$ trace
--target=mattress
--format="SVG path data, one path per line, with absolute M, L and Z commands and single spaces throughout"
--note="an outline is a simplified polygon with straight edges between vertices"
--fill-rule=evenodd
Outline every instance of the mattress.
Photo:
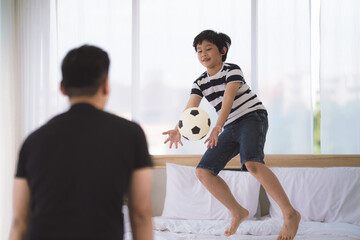
M 257 220 L 247 220 L 241 224 L 236 233 L 229 237 L 225 237 L 223 234 L 229 225 L 230 221 L 220 220 L 190 220 L 172 219 L 161 217 L 153 217 L 154 232 L 154 240 L 182 240 L 193 239 L 210 240 L 217 239 L 215 240 L 225 239 L 230 240 L 235 239 L 240 240 L 244 239 L 269 240 L 276 239 L 282 226 L 282 221 L 277 219 L 267 217 Z M 328 240 L 349 240 L 360 239 L 360 226 L 346 223 L 332 223 L 310 222 L 301 222 L 295 239 Z M 125 240 L 131 240 L 131 234 L 129 226 L 125 226 Z

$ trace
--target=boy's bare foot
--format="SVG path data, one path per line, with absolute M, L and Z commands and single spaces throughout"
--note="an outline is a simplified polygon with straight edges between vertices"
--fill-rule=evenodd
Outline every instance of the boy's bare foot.
M 284 224 L 277 239 L 278 240 L 293 240 L 297 232 L 299 224 L 301 217 L 301 215 L 295 209 L 295 212 L 286 216 L 284 216 Z
M 236 212 L 232 213 L 232 220 L 229 228 L 225 231 L 224 235 L 227 236 L 233 235 L 237 230 L 240 224 L 247 219 L 249 215 L 249 211 L 244 208 L 240 207 Z

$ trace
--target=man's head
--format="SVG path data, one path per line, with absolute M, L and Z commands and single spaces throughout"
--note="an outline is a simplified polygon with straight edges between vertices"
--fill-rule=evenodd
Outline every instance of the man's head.
M 67 54 L 63 60 L 61 68 L 62 72 L 62 80 L 61 84 L 62 88 L 66 95 L 70 97 L 88 96 L 92 96 L 96 94 L 102 84 L 104 84 L 108 76 L 110 61 L 107 53 L 101 49 L 97 47 L 88 45 L 84 45 L 80 47 L 70 50 Z
M 222 59 L 223 63 L 226 60 L 228 51 L 231 44 L 231 40 L 230 37 L 223 33 L 218 33 L 212 30 L 204 30 L 194 38 L 193 45 L 195 49 L 196 52 L 197 50 L 197 46 L 203 42 L 205 40 L 216 45 L 220 53 L 223 53 Z M 224 46 L 226 49 L 226 51 L 223 50 Z

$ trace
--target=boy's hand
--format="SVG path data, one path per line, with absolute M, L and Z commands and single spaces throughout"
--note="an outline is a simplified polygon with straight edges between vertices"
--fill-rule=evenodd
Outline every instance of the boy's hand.
M 213 148 L 213 146 L 217 146 L 218 139 L 218 135 L 222 132 L 222 128 L 220 126 L 216 125 L 212 130 L 208 138 L 204 143 L 204 144 L 208 143 L 207 149 L 208 148 L 210 147 Z
M 178 142 L 182 147 L 183 145 L 183 143 L 181 141 L 181 136 L 180 132 L 176 129 L 172 130 L 171 130 L 161 133 L 164 135 L 168 135 L 168 137 L 164 143 L 165 144 L 170 141 L 170 143 L 169 148 L 171 149 L 173 144 L 175 143 L 175 147 L 177 150 L 178 146 Z

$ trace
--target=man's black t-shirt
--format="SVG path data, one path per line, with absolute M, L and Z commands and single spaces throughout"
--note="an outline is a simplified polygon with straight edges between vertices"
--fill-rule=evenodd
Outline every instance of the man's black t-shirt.
M 28 230 L 28 239 L 32 240 L 51 239 L 123 239 L 123 224 L 122 209 L 123 197 L 127 190 L 133 170 L 152 165 L 143 131 L 137 124 L 98 109 L 89 104 L 81 103 L 72 106 L 69 111 L 55 117 L 46 124 L 31 134 L 25 141 L 20 152 L 16 178 L 26 178 L 29 185 L 31 198 L 31 217 Z

